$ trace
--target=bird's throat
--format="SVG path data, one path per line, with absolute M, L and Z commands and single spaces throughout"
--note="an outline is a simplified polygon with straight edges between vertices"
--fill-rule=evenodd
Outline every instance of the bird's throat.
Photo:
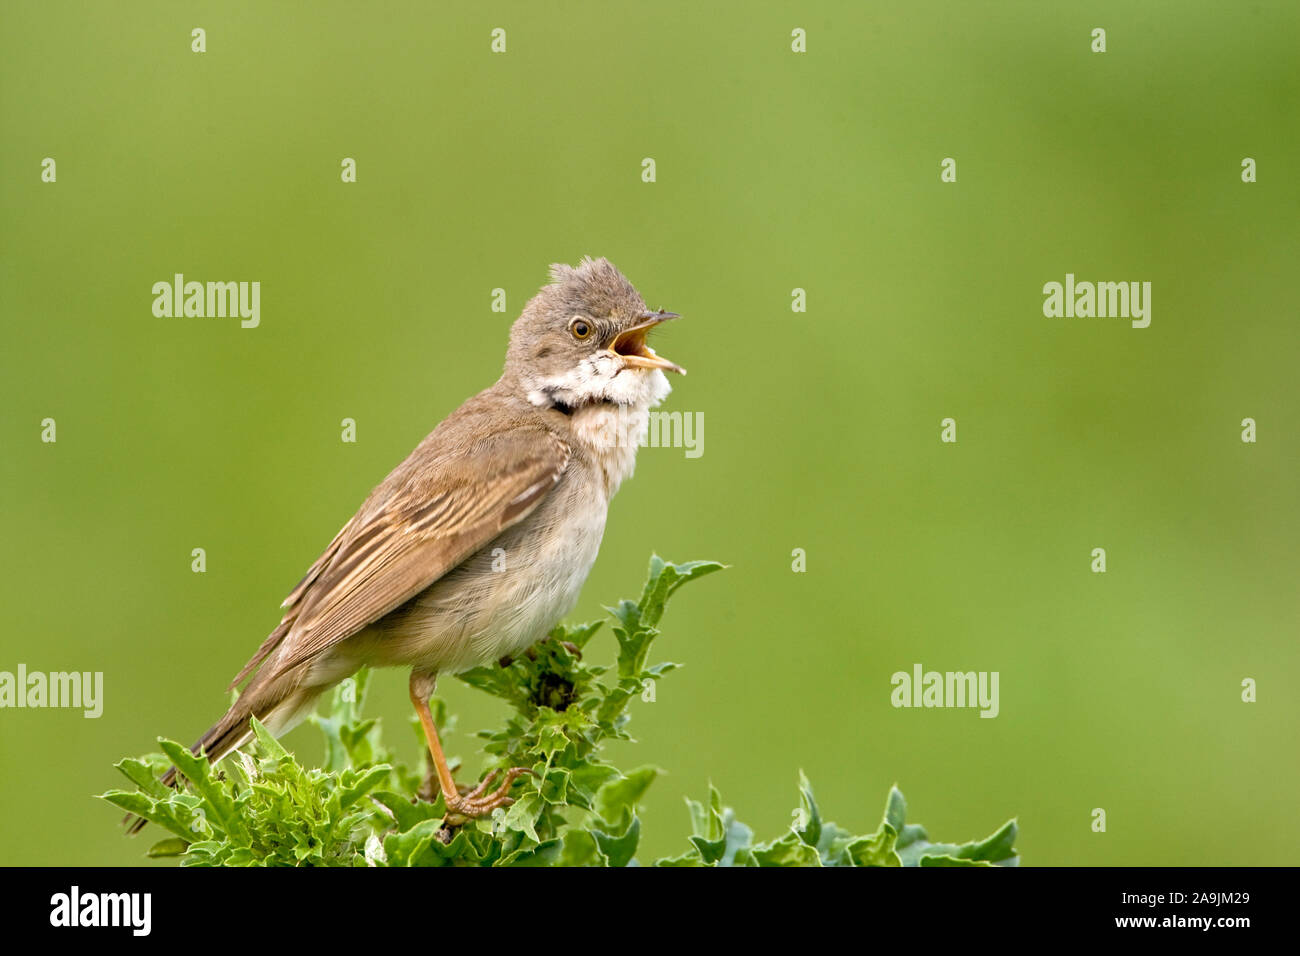
M 626 405 L 609 402 L 595 402 L 576 408 L 569 417 L 571 434 L 602 479 L 606 495 L 611 498 L 622 482 L 633 473 L 637 449 L 645 442 L 650 411 L 646 404 Z

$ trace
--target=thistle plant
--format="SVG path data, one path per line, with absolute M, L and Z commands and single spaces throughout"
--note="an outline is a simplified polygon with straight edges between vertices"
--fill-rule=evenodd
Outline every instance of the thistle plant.
M 882 822 L 874 833 L 860 836 L 823 819 L 809 781 L 799 774 L 799 802 L 787 832 L 761 843 L 711 786 L 705 802 L 687 801 L 691 829 L 679 856 L 638 861 L 641 802 L 660 771 L 651 765 L 624 771 L 603 758 L 604 743 L 628 738 L 628 704 L 678 665 L 647 662 L 668 600 L 682 585 L 725 567 L 715 562 L 668 563 L 655 556 L 640 598 L 608 608 L 618 650 L 612 667 L 588 662 L 601 622 L 559 627 L 517 659 L 463 673 L 459 679 L 506 702 L 512 709 L 502 728 L 478 733 L 493 769 L 527 765 L 534 772 L 515 783 L 514 803 L 479 821 L 450 818 L 425 765 L 407 767 L 383 744 L 379 721 L 361 716 L 369 676 L 364 670 L 335 689 L 328 714 L 313 718 L 326 743 L 322 768 L 307 769 L 255 720 L 255 744 L 215 767 L 174 741 L 160 739 L 161 752 L 117 763 L 135 789 L 110 791 L 101 798 L 169 832 L 148 851 L 151 857 L 177 857 L 182 865 L 443 866 L 640 865 L 681 866 L 980 866 L 1016 864 L 1014 819 L 982 841 L 961 844 L 931 843 L 923 827 L 905 822 L 905 802 L 897 787 L 889 793 Z M 163 786 L 158 778 L 173 763 L 185 781 L 176 790 Z M 447 730 L 455 723 L 441 700 L 435 700 L 434 719 Z

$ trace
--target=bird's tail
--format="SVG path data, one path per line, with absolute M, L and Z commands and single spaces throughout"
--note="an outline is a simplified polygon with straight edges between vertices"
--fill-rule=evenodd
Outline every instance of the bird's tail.
M 190 749 L 194 755 L 206 754 L 210 764 L 214 764 L 252 739 L 251 719 L 255 714 L 273 735 L 279 736 L 295 726 L 311 708 L 323 688 L 317 687 L 303 687 L 289 681 L 286 674 L 275 679 L 262 682 L 255 678 L 220 720 L 207 730 Z M 149 821 L 134 815 L 125 817 L 128 834 L 137 834 Z M 160 779 L 165 786 L 176 787 L 178 774 L 174 765 Z

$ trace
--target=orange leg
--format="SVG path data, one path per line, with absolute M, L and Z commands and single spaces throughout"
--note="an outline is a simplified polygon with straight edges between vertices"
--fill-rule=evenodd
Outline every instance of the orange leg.
M 496 808 L 509 805 L 514 802 L 507 794 L 512 784 L 521 774 L 534 772 L 527 768 L 515 767 L 507 771 L 503 782 L 494 792 L 484 795 L 500 771 L 494 771 L 475 787 L 463 794 L 458 791 L 445 758 L 439 737 L 428 705 L 436 682 L 435 675 L 413 672 L 410 679 L 410 698 L 423 727 L 440 788 L 449 813 L 471 818 L 487 816 Z

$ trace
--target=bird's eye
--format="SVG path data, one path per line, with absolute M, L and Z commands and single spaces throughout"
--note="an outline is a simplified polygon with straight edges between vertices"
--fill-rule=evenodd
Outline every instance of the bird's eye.
M 570 326 L 571 333 L 577 340 L 584 340 L 590 336 L 592 331 L 591 325 L 586 321 L 582 319 L 575 319 Z

